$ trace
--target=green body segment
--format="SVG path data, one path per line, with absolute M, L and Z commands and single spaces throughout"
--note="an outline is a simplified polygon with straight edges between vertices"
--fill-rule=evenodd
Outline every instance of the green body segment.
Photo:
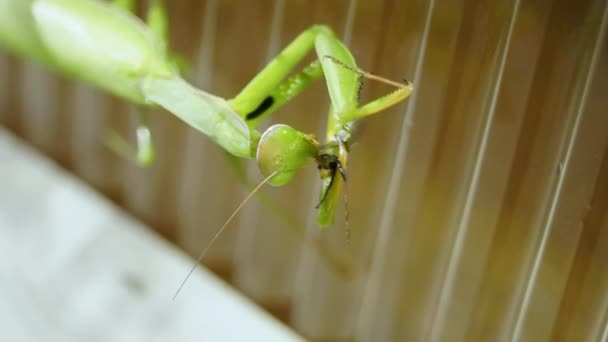
M 167 77 L 174 74 L 165 62 L 163 44 L 141 21 L 118 8 L 98 1 L 37 0 L 32 3 L 32 15 L 37 26 L 39 34 L 48 52 L 52 57 L 55 64 L 66 74 L 85 80 L 133 102 L 143 104 L 145 97 L 141 91 L 139 84 L 144 77 L 154 75 Z
M 173 74 L 165 62 L 161 43 L 156 37 L 140 20 L 117 7 L 99 1 L 79 0 L 0 0 L 0 45 L 21 57 L 32 59 L 68 76 L 84 80 L 136 103 L 144 104 L 144 97 L 140 90 L 139 83 L 143 76 L 151 74 L 167 76 Z
M 321 199 L 327 191 L 324 201 L 323 199 L 318 208 L 317 223 L 322 229 L 333 225 L 336 209 L 339 202 L 339 196 L 345 181 L 339 171 L 335 170 L 333 176 L 329 171 L 322 175 L 321 180 L 322 184 L 320 193 Z M 341 167 L 345 170 L 347 169 L 348 155 L 348 151 L 346 147 L 346 142 L 339 142 L 337 146 L 333 146 L 325 149 L 324 153 L 329 153 L 337 157 Z
M 317 219 L 317 223 L 320 228 L 326 228 L 332 226 L 334 223 L 335 213 L 337 206 L 339 202 L 339 197 L 342 187 L 343 181 L 338 174 L 335 178 L 330 190 L 325 199 L 321 204 L 318 209 Z M 328 189 L 330 182 L 330 178 L 322 178 L 321 194 Z
M 360 85 L 358 74 L 336 63 L 336 60 L 355 69 L 356 65 L 353 57 L 347 48 L 333 35 L 321 35 L 317 37 L 315 48 L 323 67 L 324 74 L 331 101 L 331 108 L 327 128 L 327 140 L 332 141 L 337 133 L 351 118 L 353 113 L 358 106 L 358 96 Z
M 142 81 L 142 89 L 146 96 L 146 103 L 158 105 L 173 113 L 191 126 L 205 134 L 213 141 L 230 153 L 236 156 L 246 158 L 254 158 L 260 135 L 257 131 L 250 129 L 246 123 L 231 109 L 227 101 L 223 99 L 204 92 L 197 89 L 178 77 L 167 78 L 151 76 Z

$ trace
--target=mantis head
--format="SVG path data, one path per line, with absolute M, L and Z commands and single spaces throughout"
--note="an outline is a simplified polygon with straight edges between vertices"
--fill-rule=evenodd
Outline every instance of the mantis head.
M 292 179 L 298 169 L 302 168 L 305 164 L 316 158 L 319 154 L 320 149 L 318 144 L 313 135 L 303 133 L 289 126 L 282 124 L 276 124 L 267 129 L 262 136 L 259 142 L 257 150 L 257 160 L 259 168 L 264 177 L 267 177 L 274 172 L 278 173 L 268 181 L 271 185 L 278 186 L 284 185 Z

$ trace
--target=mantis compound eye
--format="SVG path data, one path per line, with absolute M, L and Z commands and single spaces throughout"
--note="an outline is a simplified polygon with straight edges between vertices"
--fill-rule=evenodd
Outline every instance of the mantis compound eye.
M 291 180 L 298 169 L 302 167 L 308 162 L 314 159 L 319 153 L 319 145 L 312 135 L 302 133 L 289 126 L 282 124 L 278 124 L 272 126 L 265 131 L 260 140 L 257 151 L 257 159 L 259 168 L 263 176 L 267 177 L 274 172 L 278 172 L 278 174 L 270 179 L 269 184 L 276 186 L 280 186 L 285 184 Z

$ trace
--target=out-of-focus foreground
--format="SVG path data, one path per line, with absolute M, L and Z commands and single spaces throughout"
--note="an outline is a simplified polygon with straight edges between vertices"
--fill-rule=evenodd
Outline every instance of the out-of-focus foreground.
M 592 341 L 608 339 L 608 173 L 608 0 L 521 0 L 503 1 L 481 0 L 443 1 L 210 0 L 204 1 L 171 0 L 169 4 L 173 47 L 191 60 L 195 85 L 226 98 L 234 95 L 274 55 L 298 33 L 316 22 L 330 25 L 345 39 L 361 68 L 394 79 L 406 78 L 415 83 L 415 93 L 403 104 L 366 120 L 349 162 L 348 197 L 352 243 L 346 247 L 343 213 L 331 230 L 318 231 L 314 224 L 314 207 L 318 199 L 318 176 L 313 166 L 284 188 L 266 190 L 290 212 L 281 216 L 270 206 L 255 201 L 249 204 L 229 230 L 212 248 L 204 263 L 305 336 L 317 340 L 347 339 L 385 341 Z M 219 148 L 165 112 L 155 113 L 152 128 L 157 149 L 157 162 L 150 169 L 139 169 L 106 150 L 101 143 L 108 127 L 133 137 L 134 120 L 130 106 L 90 88 L 55 77 L 36 66 L 2 55 L 0 62 L 0 123 L 18 134 L 194 256 L 199 253 L 247 192 Z M 280 111 L 272 121 L 287 123 L 301 130 L 320 133 L 325 123 L 328 100 L 322 81 Z M 387 91 L 384 86 L 365 82 L 364 99 Z M 252 162 L 249 177 L 260 177 Z
M 171 302 L 171 294 L 175 289 L 175 282 L 191 264 L 191 260 L 147 230 L 99 195 L 17 140 L 4 130 L 0 130 L 0 232 L 0 340 L 16 342 L 113 341 L 241 341 L 247 339 L 265 341 L 299 341 L 299 337 L 209 272 L 202 269 L 191 278 L 191 291 Z M 240 329 L 234 329 L 234 322 L 238 322 Z

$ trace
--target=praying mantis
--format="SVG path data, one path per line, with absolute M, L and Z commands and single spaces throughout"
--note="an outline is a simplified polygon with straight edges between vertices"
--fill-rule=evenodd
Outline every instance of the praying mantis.
M 377 113 L 406 99 L 414 89 L 411 83 L 396 83 L 365 72 L 358 68 L 349 50 L 327 26 L 315 25 L 302 32 L 273 59 L 233 98 L 225 99 L 195 88 L 180 76 L 179 65 L 169 49 L 167 17 L 161 1 L 151 0 L 145 23 L 132 13 L 133 0 L 106 2 L 91 0 L 0 0 L 0 47 L 22 58 L 30 59 L 66 76 L 82 80 L 143 107 L 161 107 L 204 134 L 227 152 L 240 158 L 255 159 L 262 174 L 270 185 L 281 186 L 289 182 L 297 171 L 312 161 L 317 163 L 321 176 L 321 188 L 317 220 L 319 227 L 332 226 L 342 184 L 347 178 L 346 174 L 352 128 L 357 121 Z M 318 79 L 325 78 L 331 104 L 324 143 L 320 143 L 314 136 L 283 124 L 273 125 L 261 134 L 255 127 Z M 362 77 L 379 80 L 394 85 L 397 89 L 361 106 L 358 97 Z M 153 156 L 149 134 L 138 134 L 138 160 L 146 164 Z M 293 70 L 313 49 L 317 58 L 300 70 Z

